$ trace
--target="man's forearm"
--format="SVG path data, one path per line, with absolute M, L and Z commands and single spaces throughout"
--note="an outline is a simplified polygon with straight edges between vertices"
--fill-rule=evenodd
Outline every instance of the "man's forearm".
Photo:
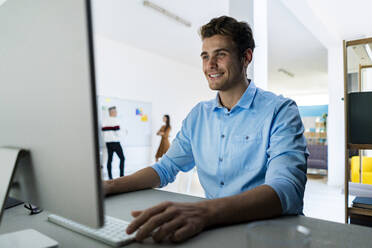
M 133 174 L 128 176 L 122 177 L 112 180 L 106 181 L 104 185 L 105 189 L 105 195 L 122 193 L 134 191 L 151 188 L 158 187 L 160 184 L 160 179 L 157 173 L 154 169 L 150 167 L 145 168 L 140 170 Z
M 255 220 L 271 218 L 281 215 L 282 211 L 281 203 L 279 198 L 275 191 L 269 185 L 261 185 L 256 188 L 234 196 L 210 200 L 203 202 L 200 203 L 208 208 L 210 214 L 208 220 L 207 226 L 227 225 Z

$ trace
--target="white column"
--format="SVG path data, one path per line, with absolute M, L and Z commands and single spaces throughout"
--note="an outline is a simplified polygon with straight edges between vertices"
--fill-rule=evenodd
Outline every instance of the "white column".
M 267 14 L 268 10 L 267 5 L 267 0 L 254 0 L 253 9 L 253 32 L 256 44 L 256 47 L 254 53 L 254 57 L 253 61 L 254 67 L 254 81 L 257 86 L 264 89 L 267 89 L 268 81 L 268 20 Z
M 345 164 L 344 160 L 345 156 L 344 147 L 345 147 L 344 122 L 344 101 L 341 100 L 344 96 L 343 51 L 342 43 L 340 40 L 340 44 L 336 46 L 332 46 L 328 48 L 328 85 L 329 99 L 328 114 L 327 129 L 328 151 L 328 184 L 334 186 L 340 186 L 344 184 Z
M 256 46 L 253 56 L 253 62 L 249 65 L 247 75 L 248 73 L 248 78 L 252 78 L 257 86 L 263 89 L 267 89 L 268 79 L 268 37 L 267 10 L 268 12 L 267 4 L 267 0 L 229 0 L 229 15 L 235 18 L 239 21 L 244 21 L 250 24 L 253 30 L 253 35 L 255 40 Z

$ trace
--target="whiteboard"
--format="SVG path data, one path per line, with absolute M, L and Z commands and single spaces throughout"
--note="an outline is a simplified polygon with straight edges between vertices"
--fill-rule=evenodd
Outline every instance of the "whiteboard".
M 99 138 L 100 148 L 105 146 L 101 129 L 102 125 L 102 121 L 109 116 L 108 108 L 114 106 L 116 107 L 117 112 L 117 116 L 120 126 L 121 139 L 120 141 L 122 146 L 129 147 L 138 147 L 151 146 L 151 118 L 152 104 L 148 102 L 144 102 L 117 98 L 104 96 L 97 96 L 98 114 Z

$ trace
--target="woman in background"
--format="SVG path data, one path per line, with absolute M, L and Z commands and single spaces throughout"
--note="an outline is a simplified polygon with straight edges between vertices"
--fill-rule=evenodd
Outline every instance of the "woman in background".
M 157 162 L 159 159 L 159 158 L 163 156 L 167 151 L 169 149 L 170 143 L 168 139 L 170 130 L 171 130 L 170 122 L 170 118 L 169 115 L 164 115 L 163 118 L 165 125 L 164 124 L 156 134 L 161 136 L 161 141 L 159 147 L 155 156 Z

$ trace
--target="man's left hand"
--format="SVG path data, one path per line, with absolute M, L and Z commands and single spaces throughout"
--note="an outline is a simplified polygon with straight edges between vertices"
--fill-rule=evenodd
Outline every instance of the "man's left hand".
M 131 216 L 136 217 L 127 228 L 127 233 L 130 234 L 138 230 L 136 236 L 136 241 L 141 241 L 150 236 L 157 242 L 161 242 L 164 240 L 168 239 L 173 242 L 181 242 L 199 233 L 209 225 L 210 225 L 211 215 L 211 211 L 207 206 L 206 201 L 202 202 L 196 203 L 185 203 L 165 202 L 148 209 L 141 211 L 133 211 Z

